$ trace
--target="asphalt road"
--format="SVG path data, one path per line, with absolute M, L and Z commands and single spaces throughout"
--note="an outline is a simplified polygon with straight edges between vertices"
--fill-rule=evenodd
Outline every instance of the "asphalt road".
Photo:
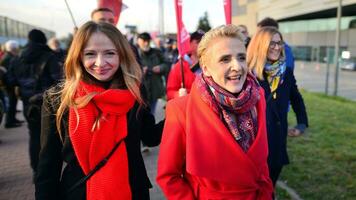
M 305 62 L 297 61 L 295 64 L 295 71 L 294 71 L 298 86 L 308 91 L 325 93 L 327 67 L 325 63 Z M 356 101 L 356 71 L 348 71 L 340 70 L 339 73 L 338 84 L 338 88 L 337 92 L 338 96 L 344 97 L 348 99 Z M 329 80 L 328 95 L 333 95 L 335 82 L 335 66 L 333 63 L 330 67 Z

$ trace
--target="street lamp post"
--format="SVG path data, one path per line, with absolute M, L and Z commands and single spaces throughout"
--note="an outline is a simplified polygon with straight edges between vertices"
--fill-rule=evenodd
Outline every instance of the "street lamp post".
M 160 0 L 158 1 L 159 5 L 159 33 L 160 35 L 164 35 L 164 9 L 163 0 Z
M 342 12 L 342 0 L 339 0 L 337 11 L 337 27 L 336 31 L 335 48 L 335 60 L 336 64 L 335 71 L 334 90 L 333 95 L 336 96 L 337 96 L 338 85 L 339 67 L 339 56 L 340 38 L 340 24 Z

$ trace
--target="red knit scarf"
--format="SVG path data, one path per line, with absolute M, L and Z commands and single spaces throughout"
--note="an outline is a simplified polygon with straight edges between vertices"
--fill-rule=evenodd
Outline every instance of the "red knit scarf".
M 256 137 L 257 131 L 257 112 L 256 107 L 259 97 L 259 86 L 256 79 L 250 74 L 248 74 L 245 82 L 241 91 L 238 95 L 232 94 L 215 83 L 211 77 L 206 77 L 203 75 L 197 77 L 198 88 L 201 92 L 203 101 L 205 102 L 222 118 L 230 132 L 234 138 L 246 153 Z
M 79 87 L 76 92 L 75 98 L 82 97 L 93 92 L 97 93 L 87 105 L 78 109 L 79 118 L 78 119 L 74 109 L 70 107 L 69 114 L 69 134 L 76 156 L 83 171 L 87 174 L 105 157 L 109 154 L 115 144 L 127 136 L 127 123 L 126 114 L 134 105 L 135 99 L 129 90 L 111 89 L 106 89 L 83 82 L 81 82 Z M 129 182 L 128 161 L 125 143 L 124 140 L 110 158 L 105 166 L 95 173 L 86 183 L 87 189 L 86 193 L 88 200 L 95 200 L 99 199 L 114 200 L 131 199 L 131 194 Z M 95 119 L 101 112 L 100 126 L 92 130 Z

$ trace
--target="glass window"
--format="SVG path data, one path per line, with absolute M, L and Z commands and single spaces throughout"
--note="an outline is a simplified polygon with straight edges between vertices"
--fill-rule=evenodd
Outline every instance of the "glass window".
M 5 26 L 5 17 L 0 16 L 0 36 L 5 36 L 6 35 Z
M 326 19 L 321 19 L 305 20 L 286 22 L 280 22 L 279 24 L 279 28 L 282 33 L 301 32 L 307 32 L 326 31 L 335 30 L 337 25 L 337 21 L 336 18 L 328 18 Z M 356 19 L 355 15 L 350 17 L 342 17 L 340 26 L 341 30 L 343 30 L 348 29 L 351 21 Z

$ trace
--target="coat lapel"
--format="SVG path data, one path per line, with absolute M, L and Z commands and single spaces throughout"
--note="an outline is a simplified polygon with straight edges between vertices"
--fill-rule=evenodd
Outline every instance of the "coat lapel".
M 187 113 L 186 123 L 187 151 L 187 171 L 194 175 L 208 178 L 233 184 L 237 182 L 254 185 L 256 178 L 261 170 L 255 170 L 259 168 L 258 164 L 266 162 L 267 156 L 266 132 L 265 123 L 259 123 L 258 132 L 258 136 L 247 153 L 244 152 L 224 125 L 219 118 L 202 100 L 195 84 L 193 84 L 191 94 L 187 101 L 186 113 Z M 262 107 L 261 101 L 258 102 L 258 120 L 265 120 L 265 113 Z M 265 98 L 262 93 L 261 98 Z

